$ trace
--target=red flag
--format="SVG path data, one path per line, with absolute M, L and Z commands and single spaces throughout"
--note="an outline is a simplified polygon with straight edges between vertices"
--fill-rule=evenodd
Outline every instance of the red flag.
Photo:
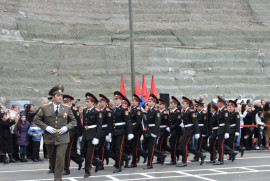
M 135 94 L 140 97 L 142 93 L 142 91 L 139 86 L 136 80 L 136 77 L 135 79 Z
M 147 86 L 145 80 L 145 76 L 143 75 L 142 90 L 142 100 L 146 102 L 147 102 L 149 98 L 149 94 L 147 88 Z
M 157 97 L 158 97 L 155 83 L 154 79 L 154 75 L 152 75 L 151 89 L 150 93 L 156 96 Z
M 121 74 L 121 81 L 120 92 L 126 97 L 125 85 L 124 84 L 123 76 Z

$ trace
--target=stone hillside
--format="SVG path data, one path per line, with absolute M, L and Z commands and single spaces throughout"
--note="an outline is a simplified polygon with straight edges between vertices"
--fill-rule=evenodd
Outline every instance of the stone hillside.
M 240 95 L 244 97 L 261 98 L 265 97 L 269 99 L 270 75 L 270 2 L 266 0 L 152 0 L 143 1 L 134 0 L 135 61 L 137 81 L 141 84 L 141 76 L 145 73 L 147 83 L 150 89 L 151 74 L 155 75 L 156 84 L 159 93 L 169 93 L 179 97 L 185 95 L 196 99 L 201 93 L 208 93 L 208 101 L 217 94 L 222 94 L 227 97 L 235 97 Z M 46 97 L 49 89 L 55 84 L 60 83 L 64 84 L 66 92 L 82 99 L 85 92 L 90 91 L 96 94 L 103 93 L 111 97 L 114 90 L 119 90 L 120 84 L 120 74 L 124 75 L 126 87 L 130 98 L 130 76 L 128 4 L 128 0 L 93 0 L 89 1 L 75 0 L 31 0 L 27 1 L 19 0 L 0 0 L 0 75 L 2 79 L 0 86 L 0 104 L 8 105 L 10 99 L 31 99 L 36 105 L 41 97 Z

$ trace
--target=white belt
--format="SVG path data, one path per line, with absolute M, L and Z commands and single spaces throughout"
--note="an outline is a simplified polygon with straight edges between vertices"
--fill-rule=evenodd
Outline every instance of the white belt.
M 123 122 L 119 122 L 121 123 L 116 123 L 113 125 L 118 126 L 125 125 L 127 123 Z
M 219 126 L 225 126 L 225 123 L 221 123 L 223 124 L 219 124 Z
M 213 127 L 212 130 L 214 130 L 218 129 L 218 127 Z
M 133 127 L 136 123 L 132 123 Z
M 156 124 L 150 124 L 147 126 L 152 127 L 156 126 L 154 125 Z
M 236 124 L 231 124 L 230 127 L 232 127 L 236 126 Z
M 107 126 L 107 124 L 103 125 L 102 124 L 102 128 L 106 128 Z
M 199 124 L 199 126 L 204 126 L 204 124 Z
M 166 125 L 160 125 L 160 128 L 166 128 L 168 126 Z
M 189 127 L 193 126 L 193 124 L 188 124 L 183 126 L 186 127 L 184 128 Z
M 85 126 L 85 130 L 86 129 L 96 128 L 98 126 L 96 125 L 92 125 L 90 126 Z
M 36 127 L 30 127 L 29 129 L 37 130 L 42 128 Z

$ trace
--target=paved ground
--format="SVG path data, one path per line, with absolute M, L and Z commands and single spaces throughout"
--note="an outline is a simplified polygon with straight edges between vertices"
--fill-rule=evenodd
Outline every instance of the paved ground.
M 270 168 L 270 151 L 263 150 L 259 151 L 254 151 L 246 152 L 243 158 L 236 157 L 238 158 L 232 163 L 226 159 L 224 165 L 220 166 L 214 166 L 211 164 L 206 164 L 200 167 L 199 163 L 188 163 L 188 166 L 184 168 L 178 168 L 174 166 L 158 165 L 154 165 L 154 168 L 150 170 L 143 170 L 144 165 L 140 164 L 137 168 L 129 169 L 123 169 L 122 174 L 112 174 L 114 161 L 110 161 L 109 165 L 104 168 L 106 169 L 97 173 L 92 173 L 92 176 L 86 179 L 83 178 L 84 172 L 83 170 L 78 171 L 76 165 L 72 162 L 71 173 L 69 176 L 64 176 L 63 180 L 72 181 L 80 181 L 84 180 L 97 181 L 116 181 L 123 180 L 127 181 L 146 180 L 170 180 L 174 181 L 182 179 L 186 181 L 190 181 L 194 180 L 198 181 L 202 180 L 213 181 L 243 180 L 244 181 L 251 180 L 258 181 L 269 180 Z M 53 175 L 48 173 L 48 161 L 44 161 L 39 163 L 27 162 L 29 163 L 2 164 L 0 166 L 0 181 L 33 181 L 35 180 L 40 181 L 49 181 L 53 180 Z M 167 157 L 167 162 L 170 160 Z M 188 158 L 191 159 L 192 155 Z

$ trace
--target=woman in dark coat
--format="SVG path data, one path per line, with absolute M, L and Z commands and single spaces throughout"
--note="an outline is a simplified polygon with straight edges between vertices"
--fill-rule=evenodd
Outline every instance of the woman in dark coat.
M 7 118 L 7 114 L 5 113 L 1 113 L 0 116 L 0 152 L 1 160 L 5 163 L 9 163 L 7 158 L 6 155 L 7 154 L 9 155 L 10 161 L 11 162 L 17 162 L 13 159 L 12 154 L 12 137 L 11 133 L 10 128 L 11 125 L 15 124 L 15 120 L 11 121 L 8 119 Z
M 27 146 L 29 145 L 29 141 L 28 130 L 30 126 L 30 124 L 27 120 L 26 122 L 26 117 L 25 115 L 21 115 L 19 122 L 16 125 L 14 129 L 14 134 L 16 134 L 17 140 L 16 138 L 16 143 L 20 148 L 20 152 L 21 162 L 27 162 L 26 156 L 27 150 Z

